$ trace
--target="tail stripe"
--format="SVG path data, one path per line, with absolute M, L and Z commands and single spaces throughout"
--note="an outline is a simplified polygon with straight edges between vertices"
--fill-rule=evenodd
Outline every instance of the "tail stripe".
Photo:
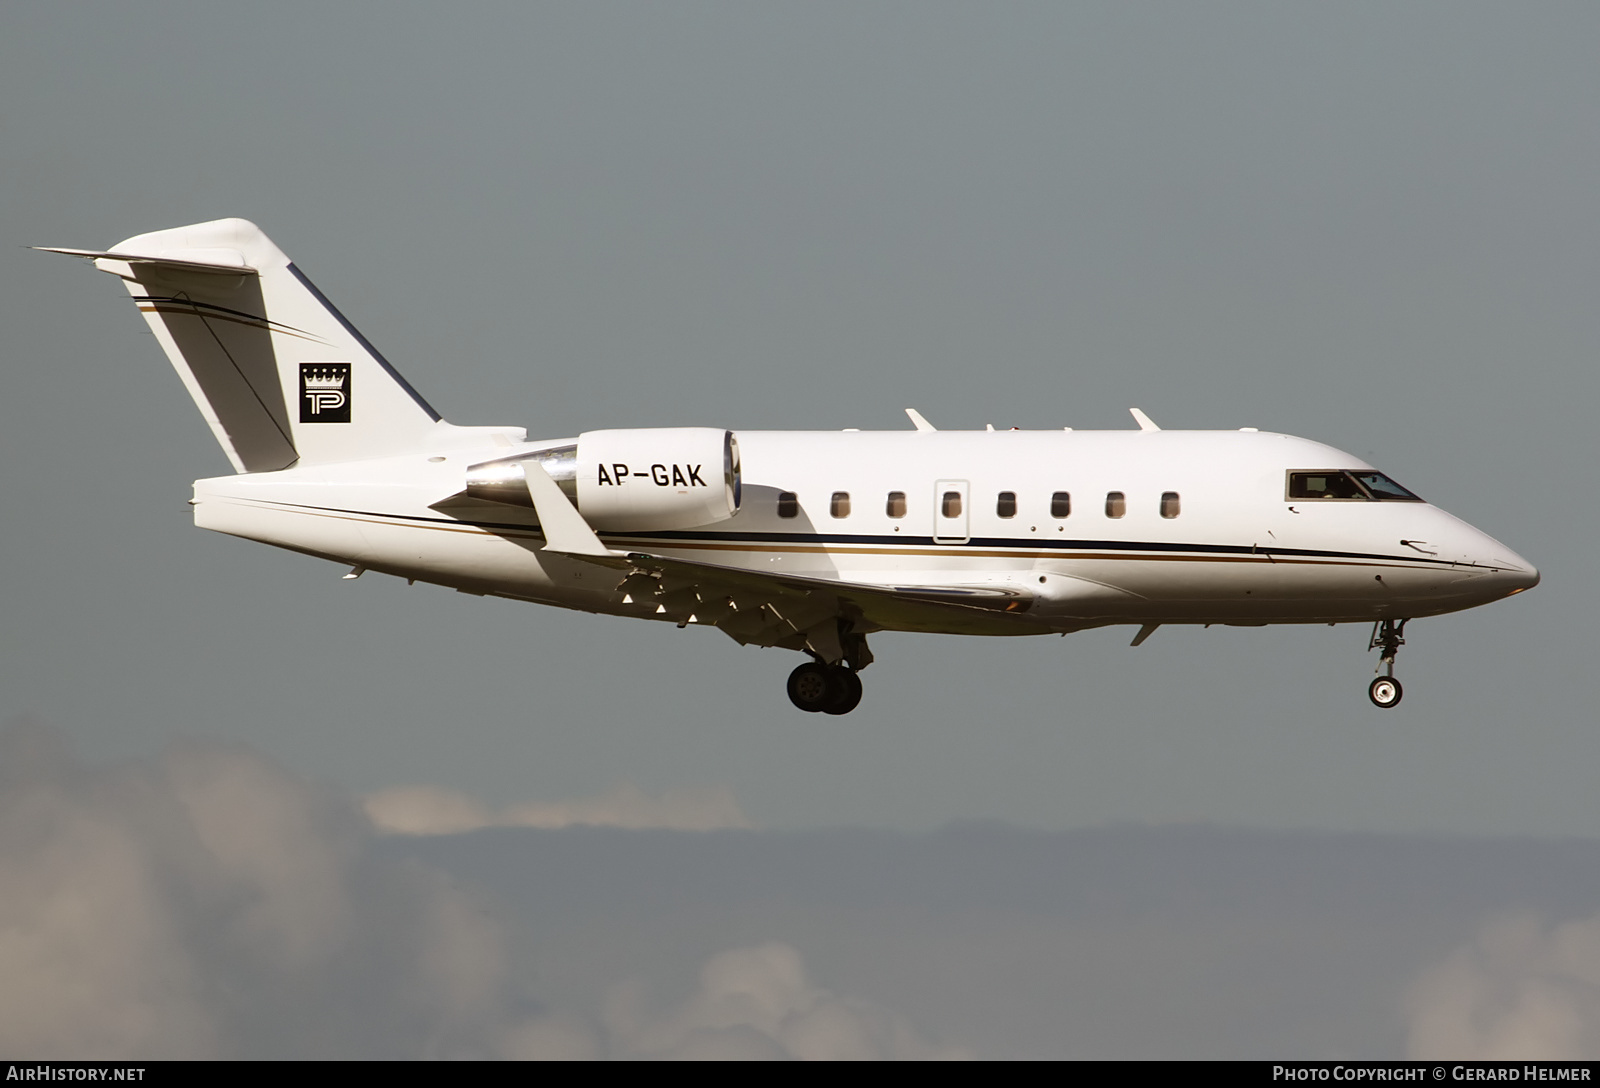
M 241 311 L 180 297 L 134 296 L 140 311 L 174 314 L 219 319 L 269 331 L 281 333 L 321 343 L 328 343 L 315 335 L 282 323 Z
M 442 417 L 385 358 L 356 327 L 351 324 L 331 301 L 291 261 L 286 268 L 344 329 L 354 339 L 361 345 L 397 385 L 401 387 L 422 410 L 435 422 L 441 421 Z

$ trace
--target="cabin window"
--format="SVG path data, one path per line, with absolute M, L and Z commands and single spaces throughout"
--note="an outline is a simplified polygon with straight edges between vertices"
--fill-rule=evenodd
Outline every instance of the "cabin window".
M 960 517 L 962 513 L 962 496 L 960 491 L 947 491 L 942 494 L 941 507 L 941 517 L 951 519 Z
M 888 493 L 886 505 L 886 513 L 889 518 L 897 519 L 905 517 L 907 512 L 906 493 L 899 491 L 893 491 Z
M 1001 518 L 1014 518 L 1017 510 L 1016 492 L 1004 491 L 999 493 L 996 506 L 996 513 Z
M 842 491 L 832 493 L 830 504 L 830 515 L 834 518 L 844 518 L 849 516 L 851 507 L 850 493 Z
M 799 512 L 797 494 L 792 492 L 780 492 L 777 501 L 777 513 L 780 518 L 796 518 Z
M 1106 517 L 1115 519 L 1124 517 L 1126 510 L 1126 498 L 1124 493 L 1119 491 L 1108 492 L 1106 497 L 1105 508 Z
M 1069 517 L 1071 510 L 1071 502 L 1070 493 L 1063 491 L 1054 492 L 1051 499 L 1051 517 L 1058 519 L 1063 519 Z
M 1162 518 L 1169 519 L 1177 518 L 1180 513 L 1180 497 L 1178 493 L 1169 491 L 1162 494 L 1160 505 L 1160 514 Z

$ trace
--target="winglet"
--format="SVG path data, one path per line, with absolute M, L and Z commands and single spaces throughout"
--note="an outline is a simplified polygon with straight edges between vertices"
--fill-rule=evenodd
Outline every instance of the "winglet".
M 522 462 L 526 483 L 546 542 L 544 549 L 573 555 L 610 556 L 614 554 L 605 546 L 541 464 L 533 459 Z
M 1130 412 L 1137 423 L 1141 431 L 1148 432 L 1160 431 L 1162 429 L 1142 411 L 1137 408 L 1129 408 Z
M 927 421 L 916 409 L 907 407 L 905 411 L 907 415 L 915 427 L 918 432 L 935 432 L 937 428 Z

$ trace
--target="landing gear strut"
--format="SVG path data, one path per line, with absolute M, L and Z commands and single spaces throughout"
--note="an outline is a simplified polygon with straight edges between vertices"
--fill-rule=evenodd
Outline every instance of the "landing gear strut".
M 1396 706 L 1403 696 L 1403 686 L 1394 676 L 1395 662 L 1399 647 L 1404 644 L 1403 633 L 1407 620 L 1403 619 L 1397 621 L 1387 618 L 1376 622 L 1369 640 L 1368 650 L 1381 649 L 1381 659 L 1376 671 L 1385 672 L 1369 685 L 1369 698 L 1376 707 L 1387 709 Z
M 798 666 L 791 674 L 787 683 L 787 693 L 792 703 L 802 711 L 842 715 L 854 710 L 861 700 L 864 689 L 856 671 L 843 665 L 830 666 L 818 661 L 811 661 Z

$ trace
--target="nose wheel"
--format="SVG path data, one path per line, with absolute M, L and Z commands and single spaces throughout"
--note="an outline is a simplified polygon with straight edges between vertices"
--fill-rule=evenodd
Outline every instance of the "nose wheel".
M 1369 685 L 1368 693 L 1370 701 L 1377 707 L 1386 709 L 1394 707 L 1400 702 L 1403 695 L 1403 688 L 1400 682 L 1391 676 L 1380 676 Z
M 862 683 L 856 671 L 842 665 L 832 666 L 813 661 L 800 665 L 789 675 L 786 691 L 792 703 L 803 711 L 841 715 L 849 713 L 859 705 L 863 694 Z
M 1403 633 L 1407 620 L 1384 619 L 1375 623 L 1369 642 L 1368 650 L 1379 649 L 1382 655 L 1376 671 L 1385 672 L 1369 685 L 1368 693 L 1370 701 L 1379 708 L 1388 709 L 1398 705 L 1403 696 L 1403 686 L 1394 675 L 1395 663 L 1399 647 L 1404 644 Z

